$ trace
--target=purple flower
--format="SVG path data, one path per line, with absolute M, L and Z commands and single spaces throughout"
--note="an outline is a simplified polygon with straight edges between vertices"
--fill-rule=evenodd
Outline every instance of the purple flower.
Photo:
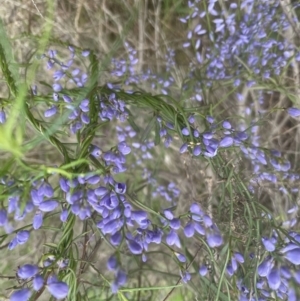
M 211 116 L 206 116 L 207 123 L 208 121 L 210 124 L 214 123 L 215 119 Z
M 209 140 L 213 138 L 214 134 L 211 132 L 206 132 L 202 133 L 202 134 L 204 138 Z
M 199 274 L 202 276 L 205 276 L 207 274 L 208 270 L 206 265 L 202 265 L 199 270 Z
M 124 183 L 116 183 L 115 186 L 115 191 L 120 194 L 124 194 L 126 191 L 126 184 Z
M 7 211 L 5 209 L 1 209 L 0 212 L 0 226 L 4 226 L 6 224 L 7 220 Z
M 190 207 L 190 212 L 192 213 L 199 214 L 197 215 L 202 216 L 203 214 L 203 212 L 200 207 L 199 204 L 195 203 L 193 203 Z
M 103 196 L 107 194 L 108 193 L 108 189 L 105 187 L 101 187 L 101 186 L 97 188 L 96 188 L 94 192 L 95 192 L 95 195 L 99 196 Z
M 228 136 L 226 136 L 220 141 L 219 146 L 223 148 L 229 147 L 233 145 L 233 141 L 234 141 L 232 137 Z
M 62 222 L 66 222 L 68 217 L 68 210 L 64 209 L 61 213 L 60 215 L 60 219 Z
M 202 150 L 201 151 L 201 146 L 200 145 L 196 145 L 193 150 L 193 155 L 195 156 L 199 156 L 200 155 Z
M 293 108 L 288 108 L 287 111 L 290 116 L 295 117 L 299 117 L 300 115 L 300 109 L 292 107 Z
M 125 285 L 127 281 L 127 277 L 125 272 L 121 270 L 118 270 L 115 281 L 112 283 L 111 287 L 112 291 L 114 294 L 118 292 L 119 287 Z
M 268 276 L 268 274 L 269 274 L 273 264 L 274 263 L 270 260 L 266 260 L 264 261 L 258 266 L 257 271 L 257 272 L 259 276 L 264 277 Z
M 191 124 L 195 122 L 195 116 L 194 115 L 190 115 L 188 118 L 189 123 L 191 123 Z
M 97 175 L 94 175 L 86 177 L 86 182 L 89 184 L 94 185 L 98 184 L 101 178 L 99 178 L 101 177 Z
M 126 240 L 127 244 L 128 247 L 132 254 L 133 254 L 137 255 L 142 253 L 143 249 L 141 245 L 135 241 L 133 240 Z
M 12 250 L 18 245 L 18 241 L 16 236 L 12 241 L 11 240 L 8 246 L 8 249 L 11 250 Z
M 50 184 L 49 184 L 45 182 L 44 181 L 40 187 L 39 187 L 38 191 L 38 195 L 41 196 L 45 196 L 49 198 L 53 196 L 54 192 L 53 189 Z
M 288 267 L 282 266 L 280 270 L 282 276 L 286 279 L 290 279 L 292 276 L 290 271 Z
M 138 211 L 133 211 L 131 212 L 131 216 L 132 220 L 136 221 L 139 225 L 143 220 L 147 219 L 147 212 L 140 210 L 136 210 Z
M 54 92 L 52 97 L 54 101 L 58 101 L 59 99 L 59 97 L 58 93 Z
M 297 265 L 299 265 L 300 263 L 300 248 L 296 248 L 294 249 L 289 251 L 285 253 L 284 257 L 289 261 L 294 264 Z
M 40 203 L 39 208 L 41 211 L 46 212 L 50 212 L 54 210 L 58 205 L 58 202 L 54 200 L 46 200 L 48 201 L 44 201 Z
M 44 284 L 44 280 L 42 276 L 40 275 L 36 275 L 33 280 L 33 289 L 37 291 L 38 291 L 42 288 Z
M 184 128 L 182 129 L 182 133 L 184 136 L 188 136 L 190 134 L 188 128 Z
M 4 111 L 2 109 L 0 112 L 0 124 L 4 124 L 6 121 L 6 115 Z
M 235 258 L 236 257 L 232 257 L 231 261 L 231 265 L 233 269 L 234 273 L 236 271 L 238 267 L 237 262 Z
M 20 267 L 19 266 L 17 273 L 19 278 L 20 277 L 22 279 L 26 279 L 30 278 L 34 276 L 38 273 L 38 267 L 35 265 L 26 264 Z
M 180 148 L 179 152 L 181 153 L 185 153 L 186 152 L 188 148 L 188 144 L 186 143 L 184 143 Z
M 33 219 L 33 227 L 35 230 L 39 229 L 42 225 L 43 221 L 43 217 L 42 213 L 38 212 L 39 213 L 36 213 Z
M 174 216 L 171 210 L 169 209 L 165 209 L 164 212 L 165 217 L 169 220 L 171 220 L 175 217 Z
M 191 222 L 189 222 L 184 228 L 184 232 L 185 236 L 189 238 L 193 236 L 195 232 L 194 224 Z
M 207 235 L 207 241 L 208 245 L 212 248 L 221 246 L 223 243 L 223 239 L 220 233 L 212 233 Z
M 68 184 L 66 179 L 62 178 L 60 178 L 59 181 L 60 187 L 62 190 L 63 191 L 66 193 L 69 192 L 70 188 Z
M 182 248 L 181 247 L 180 241 L 178 235 L 175 231 L 171 230 L 167 236 L 166 239 L 167 244 L 170 246 L 174 245 L 175 244 L 178 248 Z
M 52 282 L 48 284 L 47 283 L 47 287 L 51 295 L 58 299 L 62 299 L 66 297 L 67 297 L 69 289 L 67 284 L 64 282 L 59 281 L 57 282 Z
M 56 106 L 52 106 L 52 107 L 44 112 L 44 116 L 47 118 L 54 116 L 57 112 L 57 108 Z
M 181 273 L 182 281 L 182 282 L 186 283 L 191 280 L 191 274 L 187 271 L 183 272 L 179 272 Z
M 47 63 L 47 69 L 51 69 L 54 65 L 56 63 L 52 60 L 48 60 Z
M 186 263 L 186 258 L 183 254 L 177 253 L 175 253 L 179 261 L 184 263 L 185 261 Z
M 85 115 L 87 114 L 82 113 L 81 116 L 81 121 L 85 124 L 89 124 L 90 123 L 90 119 L 89 116 Z
M 288 292 L 288 301 L 297 301 L 297 296 L 296 292 L 294 288 L 290 286 Z
M 262 241 L 262 242 L 264 246 L 267 251 L 272 252 L 275 250 L 275 244 L 273 243 L 271 239 L 265 238 L 263 236 Z
M 213 221 L 212 220 L 208 215 L 204 215 L 203 218 L 203 222 L 205 227 L 207 228 L 212 226 L 213 225 Z
M 89 50 L 83 50 L 81 54 L 84 58 L 85 57 L 89 56 L 90 52 Z
M 231 126 L 230 122 L 225 120 L 222 125 L 224 129 L 228 129 L 227 130 L 231 129 L 232 126 Z
M 65 102 L 68 103 L 72 103 L 72 101 L 71 97 L 67 95 L 63 95 L 62 97 Z
M 276 290 L 280 287 L 281 281 L 279 270 L 274 268 L 275 269 L 272 269 L 270 273 L 269 273 L 267 277 L 269 286 L 271 289 Z
M 31 295 L 31 291 L 30 290 L 26 288 L 27 289 L 22 289 L 14 292 L 10 297 L 10 301 L 28 301 Z
M 89 110 L 89 101 L 88 99 L 84 99 L 81 103 L 79 107 L 80 107 L 80 109 L 84 112 L 88 112 Z
M 205 228 L 203 226 L 196 222 L 195 224 L 194 222 L 194 227 L 196 231 L 197 232 L 201 235 L 205 235 L 206 233 Z
M 226 271 L 229 277 L 232 277 L 235 271 L 234 270 L 232 266 L 232 264 L 228 264 L 226 268 Z
M 240 263 L 244 263 L 244 259 L 243 255 L 237 252 L 235 254 L 234 252 L 234 257 L 236 260 L 237 261 Z
M 107 264 L 107 268 L 112 271 L 115 271 L 117 269 L 118 265 L 118 264 L 117 260 L 115 256 L 111 256 L 108 261 Z
M 180 219 L 176 218 L 173 218 L 170 222 L 170 227 L 175 230 L 178 230 L 179 229 L 181 225 L 180 223 Z
M 65 76 L 65 74 L 62 70 L 58 70 L 54 72 L 53 77 L 54 80 L 57 81 L 61 79 Z
M 17 239 L 18 244 L 22 244 L 26 243 L 29 238 L 30 234 L 29 231 L 25 230 L 22 230 L 18 232 L 16 237 Z
M 62 90 L 62 86 L 60 84 L 56 83 L 52 85 L 54 91 L 56 92 L 60 92 Z
M 125 141 L 122 142 L 118 144 L 118 149 L 123 155 L 127 155 L 131 152 L 131 148 L 127 145 Z
M 289 243 L 285 245 L 285 247 L 280 250 L 281 253 L 285 253 L 294 249 L 300 248 L 299 247 L 299 245 L 294 243 Z

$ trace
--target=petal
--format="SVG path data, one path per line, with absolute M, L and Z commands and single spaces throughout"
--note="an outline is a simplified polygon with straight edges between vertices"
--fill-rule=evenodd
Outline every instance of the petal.
M 117 260 L 115 256 L 111 256 L 108 260 L 107 264 L 107 268 L 112 271 L 115 271 L 117 269 L 118 265 Z
M 22 230 L 18 232 L 16 237 L 17 239 L 18 244 L 22 244 L 26 243 L 26 242 L 29 238 L 30 233 L 28 233 L 30 232 L 26 230 Z
M 113 246 L 117 246 L 120 245 L 120 244 L 122 240 L 122 235 L 120 231 L 118 231 L 112 235 L 110 239 L 110 243 L 111 242 Z
M 116 193 L 123 194 L 126 192 L 126 184 L 124 183 L 116 183 L 115 186 Z
M 171 230 L 169 234 L 167 235 L 166 240 L 167 244 L 170 246 L 174 245 L 174 244 L 180 248 L 181 246 L 179 238 L 176 232 L 172 230 Z
M 131 252 L 131 253 L 136 255 L 141 254 L 143 249 L 141 245 L 135 241 L 133 240 L 126 240 L 128 247 Z
M 222 236 L 218 233 L 212 233 L 207 236 L 207 242 L 210 247 L 212 247 L 212 248 L 221 246 L 223 244 L 223 240 Z
M 235 255 L 234 256 L 237 262 L 238 261 L 240 263 L 244 263 L 244 258 L 242 254 L 237 252 L 233 254 Z
M 191 222 L 187 224 L 184 228 L 184 232 L 185 236 L 189 238 L 193 236 L 195 232 L 194 226 L 193 223 L 191 223 Z
M 272 262 L 270 260 L 266 260 L 262 262 L 258 267 L 257 272 L 259 276 L 264 277 L 268 276 L 268 275 L 270 271 L 272 266 Z
M 229 147 L 233 145 L 233 141 L 234 141 L 232 137 L 228 136 L 225 137 L 220 141 L 219 146 L 224 148 Z
M 299 117 L 300 115 L 300 109 L 292 107 L 293 108 L 288 108 L 287 111 L 290 116 L 295 117 Z
M 186 152 L 188 148 L 188 144 L 186 143 L 184 143 L 180 148 L 179 152 L 181 153 L 181 154 Z
M 205 276 L 207 274 L 208 270 L 206 265 L 202 265 L 199 270 L 199 274 L 202 276 Z
M 22 290 L 15 291 L 10 297 L 10 301 L 25 301 L 29 300 L 29 299 L 31 295 L 31 293 L 29 289 L 20 289 Z
M 300 263 L 300 248 L 297 248 L 287 252 L 284 256 L 287 260 L 296 265 L 299 265 Z
M 262 241 L 262 242 L 264 246 L 267 251 L 272 252 L 275 250 L 275 246 L 270 239 L 264 238 L 263 236 Z
M 177 253 L 176 254 L 176 255 L 179 261 L 182 262 L 186 262 L 186 258 L 183 254 Z
M 58 299 L 62 299 L 66 297 L 67 297 L 69 289 L 67 284 L 64 282 L 54 282 L 49 284 L 48 283 L 47 287 L 51 295 Z
M 206 233 L 205 228 L 201 225 L 198 223 L 194 223 L 194 227 L 197 232 L 201 235 L 205 235 Z
M 1 209 L 0 212 L 0 226 L 4 226 L 6 224 L 7 220 L 7 211 L 5 209 Z
M 118 149 L 123 155 L 127 155 L 131 152 L 131 148 L 128 146 L 127 145 L 125 142 L 122 142 L 118 144 Z
M 269 286 L 271 289 L 276 290 L 280 287 L 281 281 L 279 270 L 275 269 L 272 269 L 270 273 L 269 273 L 267 277 Z
M 39 213 L 35 214 L 35 215 L 33 219 L 33 227 L 35 230 L 39 229 L 42 225 L 43 221 L 43 217 L 42 213 Z
M 201 153 L 202 152 L 201 147 L 200 145 L 196 145 L 193 150 L 193 155 L 195 156 L 199 156 Z
M 125 272 L 121 270 L 119 270 L 117 274 L 116 281 L 117 282 L 119 286 L 125 285 L 127 281 L 127 277 Z
M 6 115 L 4 111 L 0 111 L 0 124 L 4 124 L 6 121 Z
M 181 224 L 180 223 L 180 219 L 176 218 L 175 218 L 171 220 L 170 223 L 170 227 L 175 230 L 178 230 L 179 229 Z
M 22 279 L 26 279 L 30 278 L 34 276 L 38 273 L 38 267 L 35 265 L 26 264 L 20 267 L 19 268 L 17 272 L 18 276 Z
M 36 275 L 33 280 L 33 289 L 37 291 L 38 291 L 42 288 L 44 284 L 44 280 L 42 276 L 40 275 Z
M 41 202 L 39 206 L 39 209 L 44 212 L 50 212 L 54 210 L 58 205 L 58 202 L 54 200 L 50 200 L 42 202 Z

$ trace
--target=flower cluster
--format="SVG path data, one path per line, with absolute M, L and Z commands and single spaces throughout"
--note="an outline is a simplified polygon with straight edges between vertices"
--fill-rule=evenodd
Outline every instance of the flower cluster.
M 32 287 L 33 291 L 39 291 L 45 286 L 46 286 L 50 294 L 57 299 L 64 299 L 68 295 L 69 289 L 68 285 L 64 281 L 59 281 L 56 275 L 52 274 L 48 276 L 46 281 L 43 276 L 38 272 L 40 272 L 38 266 L 29 264 L 24 265 L 19 267 L 17 271 L 17 275 L 19 279 L 24 280 L 22 281 L 32 282 Z M 10 301 L 28 301 L 32 294 L 32 292 L 30 289 L 26 288 L 25 289 L 21 289 L 14 292 L 13 293 L 10 298 Z
M 84 68 L 78 67 L 80 62 L 90 60 L 93 71 L 95 56 L 91 51 L 69 46 L 67 60 L 61 60 L 59 52 L 52 49 L 42 56 L 54 81 L 46 87 L 52 90 L 44 97 L 48 108 L 43 110 L 42 120 L 28 115 L 31 124 L 63 154 L 65 161 L 58 166 L 26 165 L 26 157 L 15 161 L 32 174 L 15 177 L 10 173 L 0 179 L 3 201 L 0 208 L 0 225 L 5 231 L 4 239 L 9 238 L 7 247 L 10 251 L 26 243 L 39 230 L 48 228 L 47 220 L 58 217 L 56 223 L 61 224 L 62 234 L 57 244 L 45 244 L 54 255 L 42 258 L 40 266 L 26 263 L 17 268 L 16 277 L 20 283 L 10 295 L 10 301 L 25 301 L 45 289 L 56 299 L 66 299 L 71 290 L 70 283 L 74 273 L 80 285 L 87 264 L 94 268 L 91 258 L 89 232 L 106 242 L 109 253 L 106 267 L 109 272 L 107 280 L 105 270 L 101 270 L 101 277 L 110 283 L 110 290 L 115 294 L 130 281 L 130 274 L 125 255 L 133 257 L 139 265 L 156 263 L 154 250 L 167 250 L 179 268 L 178 275 L 183 283 L 190 282 L 196 273 L 199 281 L 215 285 L 207 275 L 211 270 L 218 281 L 229 281 L 231 290 L 236 288 L 240 300 L 267 300 L 271 298 L 295 301 L 298 297 L 294 286 L 300 283 L 300 274 L 296 267 L 300 265 L 300 233 L 296 230 L 298 206 L 296 198 L 300 174 L 293 171 L 292 162 L 280 151 L 266 148 L 260 131 L 259 118 L 253 118 L 256 104 L 265 105 L 264 86 L 271 90 L 276 81 L 281 82 L 283 73 L 300 62 L 300 54 L 296 46 L 284 34 L 292 28 L 288 16 L 281 9 L 280 0 L 245 0 L 221 4 L 217 0 L 188 1 L 189 14 L 179 19 L 188 29 L 186 39 L 183 44 L 184 51 L 193 51 L 196 57 L 190 65 L 188 76 L 180 88 L 183 92 L 192 90 L 191 100 L 208 104 L 210 109 L 194 107 L 195 103 L 186 100 L 187 105 L 161 97 L 133 93 L 132 87 L 146 85 L 156 92 L 170 96 L 176 84 L 172 71 L 177 68 L 175 50 L 167 46 L 165 73 L 156 74 L 152 69 L 142 72 L 138 65 L 138 51 L 128 43 L 123 44 L 127 55 L 120 59 L 112 58 L 110 67 L 112 80 L 101 88 L 94 84 L 92 91 L 88 90 L 89 82 L 95 80 Z M 202 199 L 181 203 L 180 183 L 168 178 L 162 181 L 155 176 L 156 167 L 152 165 L 158 154 L 155 147 L 163 140 L 166 152 L 174 156 L 183 154 L 213 167 L 217 173 L 227 175 L 219 181 L 222 193 L 215 192 L 209 210 L 203 210 Z M 256 232 L 257 238 L 255 249 L 250 238 L 242 239 L 234 237 L 231 227 L 226 233 L 215 217 L 215 212 L 230 208 L 230 216 L 222 219 L 234 224 L 235 207 L 233 199 L 246 199 L 241 211 L 247 218 L 248 233 Z M 209 98 L 220 86 L 221 82 L 233 88 L 237 102 L 246 105 L 241 118 L 214 113 L 221 102 L 211 104 Z M 256 196 L 256 190 L 267 183 L 283 196 L 290 196 L 286 212 L 275 218 Z M 248 173 L 252 177 L 238 186 L 243 177 L 235 177 L 236 170 L 233 166 L 237 159 L 233 152 L 249 164 Z M 138 99 L 138 107 L 151 109 L 152 118 L 146 127 L 143 118 L 134 120 L 131 111 Z M 40 90 L 33 84 L 27 108 L 29 112 L 39 109 Z M 258 98 L 248 105 L 242 92 L 244 85 L 249 89 L 259 84 L 261 85 L 253 95 Z M 300 108 L 278 108 L 288 117 L 298 120 Z M 0 130 L 10 117 L 8 107 L 0 107 Z M 191 253 L 196 248 L 190 241 L 199 243 L 205 251 L 191 260 Z M 84 225 L 83 235 L 73 238 L 75 223 Z M 81 257 L 74 260 L 73 249 L 78 256 L 77 240 L 84 239 Z M 47 132 L 48 122 L 62 124 L 58 132 Z M 180 140 L 179 153 L 172 154 L 172 143 Z M 254 115 L 267 118 L 267 110 L 261 110 Z M 213 290 L 220 298 L 223 283 Z M 200 270 L 193 274 L 191 265 L 195 262 Z M 115 78 L 122 79 L 123 84 L 114 83 Z M 140 122 L 145 129 L 139 132 Z M 74 261 L 80 263 L 75 267 Z M 72 139 L 76 139 L 75 147 Z

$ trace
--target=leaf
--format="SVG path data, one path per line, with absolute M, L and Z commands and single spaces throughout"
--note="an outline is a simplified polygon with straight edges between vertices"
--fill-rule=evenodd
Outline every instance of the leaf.
M 141 141 L 144 142 L 146 141 L 149 136 L 151 132 L 151 131 L 154 126 L 156 120 L 156 116 L 153 116 L 149 123 L 143 132 L 141 136 Z
M 161 140 L 160 137 L 160 125 L 158 121 L 156 119 L 155 128 L 155 145 L 159 145 Z

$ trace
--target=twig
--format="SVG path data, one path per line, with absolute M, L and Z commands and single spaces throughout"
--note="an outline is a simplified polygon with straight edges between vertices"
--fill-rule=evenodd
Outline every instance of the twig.
M 173 288 L 172 288 L 166 296 L 162 301 L 166 301 L 178 285 L 180 282 L 182 278 L 180 277 Z M 187 266 L 186 270 L 188 270 L 191 265 L 194 261 L 202 247 L 203 246 L 200 246 L 193 258 L 192 260 Z
M 37 11 L 40 16 L 44 19 L 44 16 L 42 14 L 34 1 L 35 0 L 31 0 Z

